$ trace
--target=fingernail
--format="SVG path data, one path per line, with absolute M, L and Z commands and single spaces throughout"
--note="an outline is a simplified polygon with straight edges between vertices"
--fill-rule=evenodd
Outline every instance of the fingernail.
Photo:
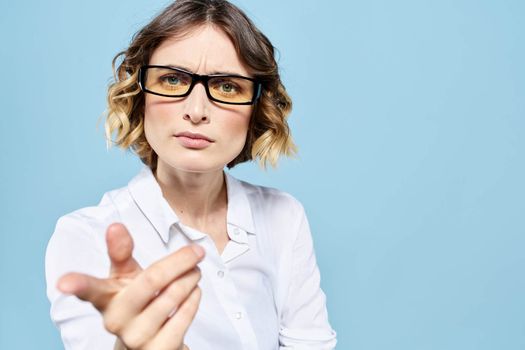
M 59 281 L 56 286 L 58 290 L 59 290 L 63 293 L 66 293 L 71 294 L 72 291 L 74 286 L 70 283 L 67 282 L 69 281 Z
M 197 256 L 200 258 L 202 258 L 204 255 L 204 249 L 200 246 L 195 244 L 191 246 Z

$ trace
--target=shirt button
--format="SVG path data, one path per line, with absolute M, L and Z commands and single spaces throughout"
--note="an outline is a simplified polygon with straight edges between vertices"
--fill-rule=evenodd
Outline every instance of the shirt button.
M 220 270 L 217 272 L 217 276 L 220 278 L 223 278 L 224 276 L 224 271 Z
M 240 230 L 238 228 L 234 228 L 234 229 L 233 231 L 234 235 L 239 235 L 240 234 Z
M 239 319 L 238 320 L 242 318 L 242 313 L 240 312 L 236 312 L 234 315 L 235 319 Z

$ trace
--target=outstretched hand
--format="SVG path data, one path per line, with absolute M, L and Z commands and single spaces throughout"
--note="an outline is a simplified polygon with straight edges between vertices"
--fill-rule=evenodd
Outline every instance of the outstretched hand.
M 186 246 L 154 263 L 144 271 L 132 256 L 133 248 L 133 241 L 126 227 L 118 222 L 107 227 L 106 239 L 111 266 L 109 277 L 102 279 L 79 273 L 69 273 L 61 277 L 57 284 L 57 288 L 64 293 L 76 295 L 79 299 L 91 302 L 98 311 L 102 314 L 105 328 L 110 332 L 116 335 L 126 348 L 131 349 L 180 350 L 187 349 L 183 343 L 185 334 L 197 311 L 201 295 L 201 291 L 197 284 L 201 277 L 200 270 L 197 265 L 204 256 L 204 249 L 197 245 Z

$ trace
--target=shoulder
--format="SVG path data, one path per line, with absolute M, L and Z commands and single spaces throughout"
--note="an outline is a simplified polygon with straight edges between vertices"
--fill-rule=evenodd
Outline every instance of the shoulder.
M 56 225 L 46 247 L 45 256 L 45 270 L 48 287 L 48 294 L 51 299 L 56 298 L 59 294 L 55 287 L 56 282 L 61 275 L 72 271 L 86 273 L 99 277 L 106 275 L 109 262 L 106 253 L 105 231 L 110 224 L 121 219 L 115 201 L 121 200 L 127 190 L 123 187 L 105 193 L 97 205 L 84 207 L 68 213 L 58 218 Z
M 236 192 L 240 192 L 246 197 L 254 217 L 262 216 L 266 219 L 277 222 L 285 222 L 289 224 L 300 219 L 304 216 L 304 208 L 302 204 L 299 200 L 289 193 L 279 189 L 271 187 L 263 186 L 236 179 L 232 177 L 231 181 L 237 188 Z
M 121 200 L 127 193 L 126 187 L 123 187 L 105 192 L 100 201 L 97 205 L 84 207 L 65 214 L 58 218 L 53 232 L 49 240 L 46 250 L 46 260 L 57 258 L 80 252 L 92 252 L 105 250 L 105 231 L 108 225 L 121 219 L 118 208 L 115 202 Z
M 119 219 L 119 215 L 116 202 L 120 200 L 125 196 L 127 191 L 126 187 L 122 187 L 105 193 L 98 204 L 94 206 L 87 206 L 68 213 L 58 218 L 55 232 L 65 229 L 79 229 L 82 231 L 90 230 L 90 228 L 95 229 L 101 225 L 108 224 Z
M 280 210 L 284 209 L 288 212 L 300 212 L 304 211 L 302 203 L 299 200 L 289 193 L 276 188 L 258 185 L 241 180 L 233 178 L 243 190 L 250 202 L 251 203 Z

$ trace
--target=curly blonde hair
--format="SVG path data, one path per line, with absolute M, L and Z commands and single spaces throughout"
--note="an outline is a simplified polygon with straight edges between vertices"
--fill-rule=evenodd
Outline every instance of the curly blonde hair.
M 255 105 L 244 147 L 240 154 L 228 164 L 228 168 L 249 160 L 258 159 L 261 167 L 266 168 L 267 163 L 275 167 L 280 155 L 292 156 L 296 154 L 297 149 L 292 140 L 287 120 L 293 104 L 281 81 L 274 55 L 274 47 L 266 36 L 260 32 L 247 16 L 237 7 L 225 0 L 178 0 L 167 7 L 148 24 L 134 35 L 128 48 L 116 55 L 112 62 L 114 82 L 109 85 L 107 97 L 108 107 L 106 114 L 105 131 L 109 149 L 113 143 L 121 148 L 133 150 L 145 164 L 155 171 L 157 164 L 157 155 L 146 140 L 144 129 L 144 94 L 138 85 L 138 74 L 140 66 L 147 65 L 153 52 L 166 40 L 176 37 L 182 37 L 192 29 L 202 25 L 211 24 L 223 30 L 231 39 L 241 60 L 250 68 L 253 74 L 262 84 L 262 93 Z M 111 138 L 115 132 L 115 140 Z

